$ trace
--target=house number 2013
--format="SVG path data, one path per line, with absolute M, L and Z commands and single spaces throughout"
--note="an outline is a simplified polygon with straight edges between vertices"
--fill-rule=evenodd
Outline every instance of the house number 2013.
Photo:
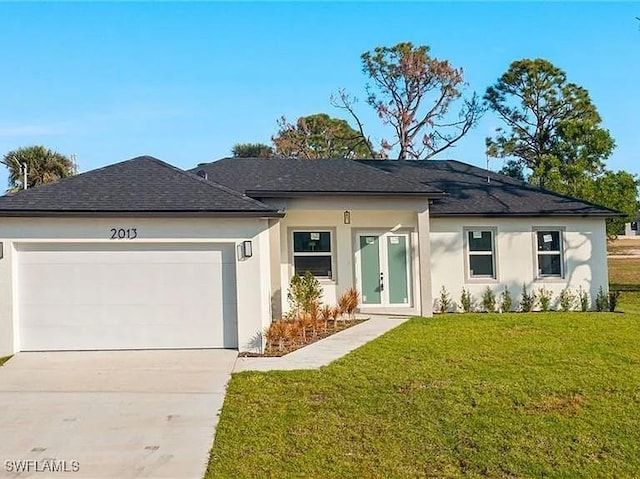
M 111 228 L 110 231 L 111 234 L 110 239 L 114 240 L 121 239 L 130 239 L 128 240 L 136 239 L 138 235 L 136 228 L 126 228 L 128 229 L 120 228 Z

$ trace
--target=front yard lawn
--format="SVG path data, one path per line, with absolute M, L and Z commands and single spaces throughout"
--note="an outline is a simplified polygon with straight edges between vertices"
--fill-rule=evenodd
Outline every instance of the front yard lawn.
M 640 318 L 637 295 L 625 292 L 621 308 L 628 313 L 562 313 L 443 315 L 430 319 L 416 318 L 321 370 L 236 374 L 230 381 L 206 478 L 361 477 L 640 477 Z

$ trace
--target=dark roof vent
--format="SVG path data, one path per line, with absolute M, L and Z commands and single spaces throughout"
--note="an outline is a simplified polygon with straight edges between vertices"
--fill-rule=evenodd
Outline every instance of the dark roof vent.
M 198 170 L 196 174 L 197 174 L 197 176 L 204 178 L 206 181 L 208 178 L 208 176 L 206 171 L 204 170 Z

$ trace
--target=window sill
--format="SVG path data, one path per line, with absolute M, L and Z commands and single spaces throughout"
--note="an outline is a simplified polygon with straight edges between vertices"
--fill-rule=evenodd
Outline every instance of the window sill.
M 499 280 L 497 278 L 483 277 L 476 277 L 472 278 L 466 278 L 465 281 L 466 284 L 499 284 Z
M 539 283 L 546 283 L 544 282 L 553 283 L 563 283 L 567 282 L 565 277 L 557 276 L 544 276 L 542 277 L 538 277 L 534 278 L 534 282 Z

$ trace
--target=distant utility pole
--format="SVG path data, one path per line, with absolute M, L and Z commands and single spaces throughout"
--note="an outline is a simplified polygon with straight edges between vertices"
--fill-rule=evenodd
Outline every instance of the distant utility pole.
M 70 160 L 71 158 L 72 166 L 73 164 L 72 169 L 73 175 L 76 175 L 78 172 L 77 156 L 76 154 L 72 154 Z
M 489 161 L 489 157 L 487 153 L 486 156 L 486 161 L 487 179 L 487 183 L 490 184 L 490 176 Z
M 23 180 L 23 188 L 25 191 L 28 187 L 28 170 L 27 163 L 25 162 L 23 162 L 21 166 L 22 166 Z

